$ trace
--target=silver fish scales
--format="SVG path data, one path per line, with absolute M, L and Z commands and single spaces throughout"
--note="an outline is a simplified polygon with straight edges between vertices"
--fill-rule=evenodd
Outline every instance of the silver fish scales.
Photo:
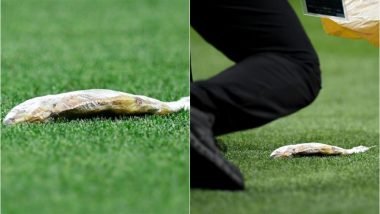
M 172 102 L 165 102 L 145 96 L 132 94 L 106 89 L 91 89 L 87 90 L 82 90 L 46 96 L 37 97 L 27 100 L 11 109 L 2 122 L 6 125 L 10 125 L 20 123 L 46 122 L 54 118 L 65 117 L 79 117 L 89 115 L 95 115 L 107 112 L 117 115 L 157 114 L 162 115 L 177 112 L 183 109 L 187 111 L 190 107 L 190 98 L 188 97 L 181 98 L 180 100 Z
M 354 147 L 350 149 L 346 149 L 339 147 L 320 143 L 313 142 L 309 143 L 305 143 L 290 145 L 283 146 L 273 151 L 270 156 L 272 158 L 287 158 L 299 155 L 303 156 L 314 155 L 348 155 L 352 154 L 365 152 L 369 150 L 371 147 L 362 146 Z

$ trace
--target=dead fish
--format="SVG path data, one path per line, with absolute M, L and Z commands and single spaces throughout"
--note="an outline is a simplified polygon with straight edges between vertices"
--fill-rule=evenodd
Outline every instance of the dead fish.
M 96 115 L 102 113 L 111 113 L 117 115 L 129 115 L 152 114 L 156 114 L 163 115 L 179 111 L 183 109 L 187 111 L 190 107 L 190 97 L 184 97 L 177 101 L 171 102 L 165 102 L 145 96 L 135 95 L 117 91 L 104 89 L 92 89 L 88 90 L 82 90 L 58 94 L 32 98 L 14 107 L 6 116 L 2 122 L 6 125 L 28 122 L 45 122 L 57 117 L 79 117 L 89 115 Z
M 354 147 L 350 149 L 345 149 L 340 147 L 319 143 L 312 142 L 310 143 L 304 143 L 300 144 L 290 145 L 283 146 L 273 151 L 270 156 L 272 158 L 286 158 L 291 157 L 297 155 L 307 156 L 308 155 L 348 155 L 356 153 L 360 153 L 365 152 L 371 148 L 373 147 L 369 147 L 363 146 Z

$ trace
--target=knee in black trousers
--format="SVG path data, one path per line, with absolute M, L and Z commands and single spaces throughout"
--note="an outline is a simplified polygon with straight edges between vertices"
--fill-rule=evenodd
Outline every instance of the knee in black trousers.
M 300 64 L 286 56 L 276 53 L 265 53 L 252 56 L 227 69 L 218 75 L 210 79 L 203 81 L 198 81 L 191 84 L 191 105 L 207 112 L 213 113 L 215 117 L 214 133 L 218 135 L 260 126 L 279 118 L 295 112 L 310 104 L 316 98 L 321 87 L 319 66 L 314 64 Z

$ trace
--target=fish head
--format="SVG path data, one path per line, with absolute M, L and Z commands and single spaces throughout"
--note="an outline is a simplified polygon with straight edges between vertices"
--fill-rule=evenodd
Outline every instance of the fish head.
M 281 147 L 275 150 L 270 154 L 270 158 L 286 158 L 292 156 L 292 154 L 290 150 L 292 150 L 288 147 L 290 146 L 285 146 Z
M 15 110 L 11 110 L 5 117 L 3 121 L 3 124 L 6 125 L 12 125 L 17 123 L 26 122 L 28 117 L 28 114 L 25 112 L 23 112 Z
M 6 125 L 11 125 L 24 122 L 36 122 L 41 121 L 51 115 L 51 111 L 47 111 L 48 107 L 46 104 L 45 106 L 37 99 L 32 101 L 27 101 L 18 105 L 12 109 L 10 111 L 5 117 L 3 120 L 3 124 Z

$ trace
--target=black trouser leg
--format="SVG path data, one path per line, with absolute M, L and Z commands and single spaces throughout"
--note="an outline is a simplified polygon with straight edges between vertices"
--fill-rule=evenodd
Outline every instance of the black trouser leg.
M 206 112 L 211 112 L 215 117 L 215 123 L 213 128 L 214 134 L 218 135 L 260 126 L 281 117 L 292 113 L 304 107 L 313 101 L 317 95 L 320 88 L 320 75 L 318 58 L 310 42 L 296 16 L 286 0 L 191 0 L 191 25 L 207 41 L 237 63 L 211 79 L 191 83 L 191 105 Z

